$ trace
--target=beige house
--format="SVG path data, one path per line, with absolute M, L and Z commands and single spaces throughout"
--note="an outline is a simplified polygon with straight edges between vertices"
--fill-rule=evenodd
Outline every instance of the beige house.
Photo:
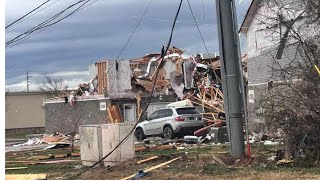
M 44 132 L 45 128 L 45 112 L 43 108 L 43 94 L 40 92 L 13 92 L 11 93 L 6 93 L 5 100 L 5 124 L 6 134 L 17 133 L 40 133 Z

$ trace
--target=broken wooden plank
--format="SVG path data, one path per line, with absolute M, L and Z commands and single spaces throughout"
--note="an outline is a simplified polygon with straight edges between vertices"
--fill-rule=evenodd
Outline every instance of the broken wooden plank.
M 63 163 L 74 162 L 78 162 L 82 160 L 54 160 L 52 161 L 46 161 L 36 163 L 38 164 L 54 164 Z
M 144 170 L 145 174 L 147 172 L 149 172 L 162 167 L 171 163 L 177 160 L 182 158 L 182 156 L 175 158 L 166 162 L 160 164 L 149 168 Z M 136 175 L 137 174 L 132 174 L 134 175 L 131 175 L 122 179 L 122 180 L 126 180 L 130 179 Z
M 221 165 L 226 166 L 224 167 L 228 167 L 221 159 L 213 155 L 212 156 L 214 160 L 215 161 Z
M 135 147 L 135 152 L 138 152 L 147 150 L 147 148 L 143 146 L 138 146 L 140 147 Z
M 14 170 L 27 169 L 29 167 L 14 167 L 10 168 L 5 168 L 5 170 Z
M 30 165 L 38 163 L 40 161 L 5 161 L 5 164 L 32 164 Z
M 122 117 L 120 111 L 119 105 L 113 105 L 111 108 L 111 113 L 114 115 L 115 123 L 119 123 L 123 122 Z
M 47 179 L 47 174 L 9 174 L 5 175 L 5 180 L 43 180 Z
M 74 157 L 78 157 L 82 154 L 78 153 L 71 153 L 71 156 Z
M 145 162 L 153 160 L 158 158 L 160 156 L 151 156 L 153 157 L 149 157 L 149 158 L 138 161 L 137 160 L 137 164 L 141 164 Z
M 55 157 L 53 158 L 66 158 L 67 156 L 67 154 L 58 154 L 53 156 Z
M 31 156 L 32 159 L 43 160 L 51 159 L 55 157 L 53 155 L 49 155 L 47 156 Z

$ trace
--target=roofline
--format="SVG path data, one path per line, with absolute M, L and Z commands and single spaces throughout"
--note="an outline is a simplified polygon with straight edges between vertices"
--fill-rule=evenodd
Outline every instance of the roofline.
M 47 93 L 40 91 L 14 91 L 12 92 L 6 92 L 5 95 L 7 96 L 22 95 L 42 95 Z
M 243 25 L 248 24 L 250 24 L 252 21 L 252 19 L 248 19 L 249 16 L 254 14 L 256 11 L 257 10 L 252 8 L 259 6 L 258 5 L 263 1 L 261 0 L 252 0 L 252 1 L 247 11 L 244 19 L 243 20 L 241 25 L 239 29 L 239 33 L 246 33 L 248 29 L 248 28 Z M 255 12 L 250 12 L 253 11 Z M 249 21 L 251 22 L 248 22 Z

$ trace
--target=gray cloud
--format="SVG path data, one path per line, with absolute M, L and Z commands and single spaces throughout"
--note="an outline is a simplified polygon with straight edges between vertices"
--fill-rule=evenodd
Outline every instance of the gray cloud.
M 16 89 L 14 84 L 24 82 L 27 69 L 40 74 L 45 74 L 57 72 L 79 71 L 83 72 L 88 70 L 88 65 L 100 60 L 115 59 L 120 50 L 129 36 L 149 1 L 145 0 L 141 1 L 98 1 L 97 2 L 59 23 L 46 29 L 23 42 L 11 48 L 6 48 L 6 86 Z M 178 1 L 153 1 L 152 5 L 137 31 L 123 54 L 120 58 L 127 59 L 136 57 L 140 57 L 150 52 L 159 52 L 161 45 L 165 45 L 169 37 L 170 30 L 177 7 Z M 190 54 L 197 52 L 205 52 L 204 47 L 193 21 L 191 14 L 186 2 L 184 2 L 174 33 L 172 44 L 186 50 Z M 217 52 L 218 48 L 216 28 L 216 19 L 214 1 L 204 0 L 205 14 L 203 13 L 201 1 L 190 0 L 202 33 L 210 52 Z M 42 12 L 33 16 L 25 21 L 6 31 L 6 40 L 8 40 L 32 27 L 67 6 L 67 1 L 61 1 L 61 4 L 55 4 Z M 19 6 L 20 14 L 15 11 L 14 3 L 11 2 L 6 4 L 6 24 L 16 19 L 41 3 L 37 2 L 28 1 L 28 5 L 24 8 Z M 244 14 L 244 11 L 240 9 L 246 9 L 250 1 L 245 1 L 246 3 L 238 7 L 238 14 Z M 86 81 L 88 77 L 79 73 L 73 80 Z M 67 79 L 71 77 L 64 76 Z

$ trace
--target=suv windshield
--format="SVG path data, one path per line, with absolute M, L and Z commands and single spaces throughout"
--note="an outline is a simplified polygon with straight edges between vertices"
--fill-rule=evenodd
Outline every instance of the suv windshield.
M 193 107 L 188 107 L 190 108 L 180 108 L 176 109 L 176 110 L 178 114 L 178 115 L 189 114 L 200 114 L 197 110 L 197 109 Z

